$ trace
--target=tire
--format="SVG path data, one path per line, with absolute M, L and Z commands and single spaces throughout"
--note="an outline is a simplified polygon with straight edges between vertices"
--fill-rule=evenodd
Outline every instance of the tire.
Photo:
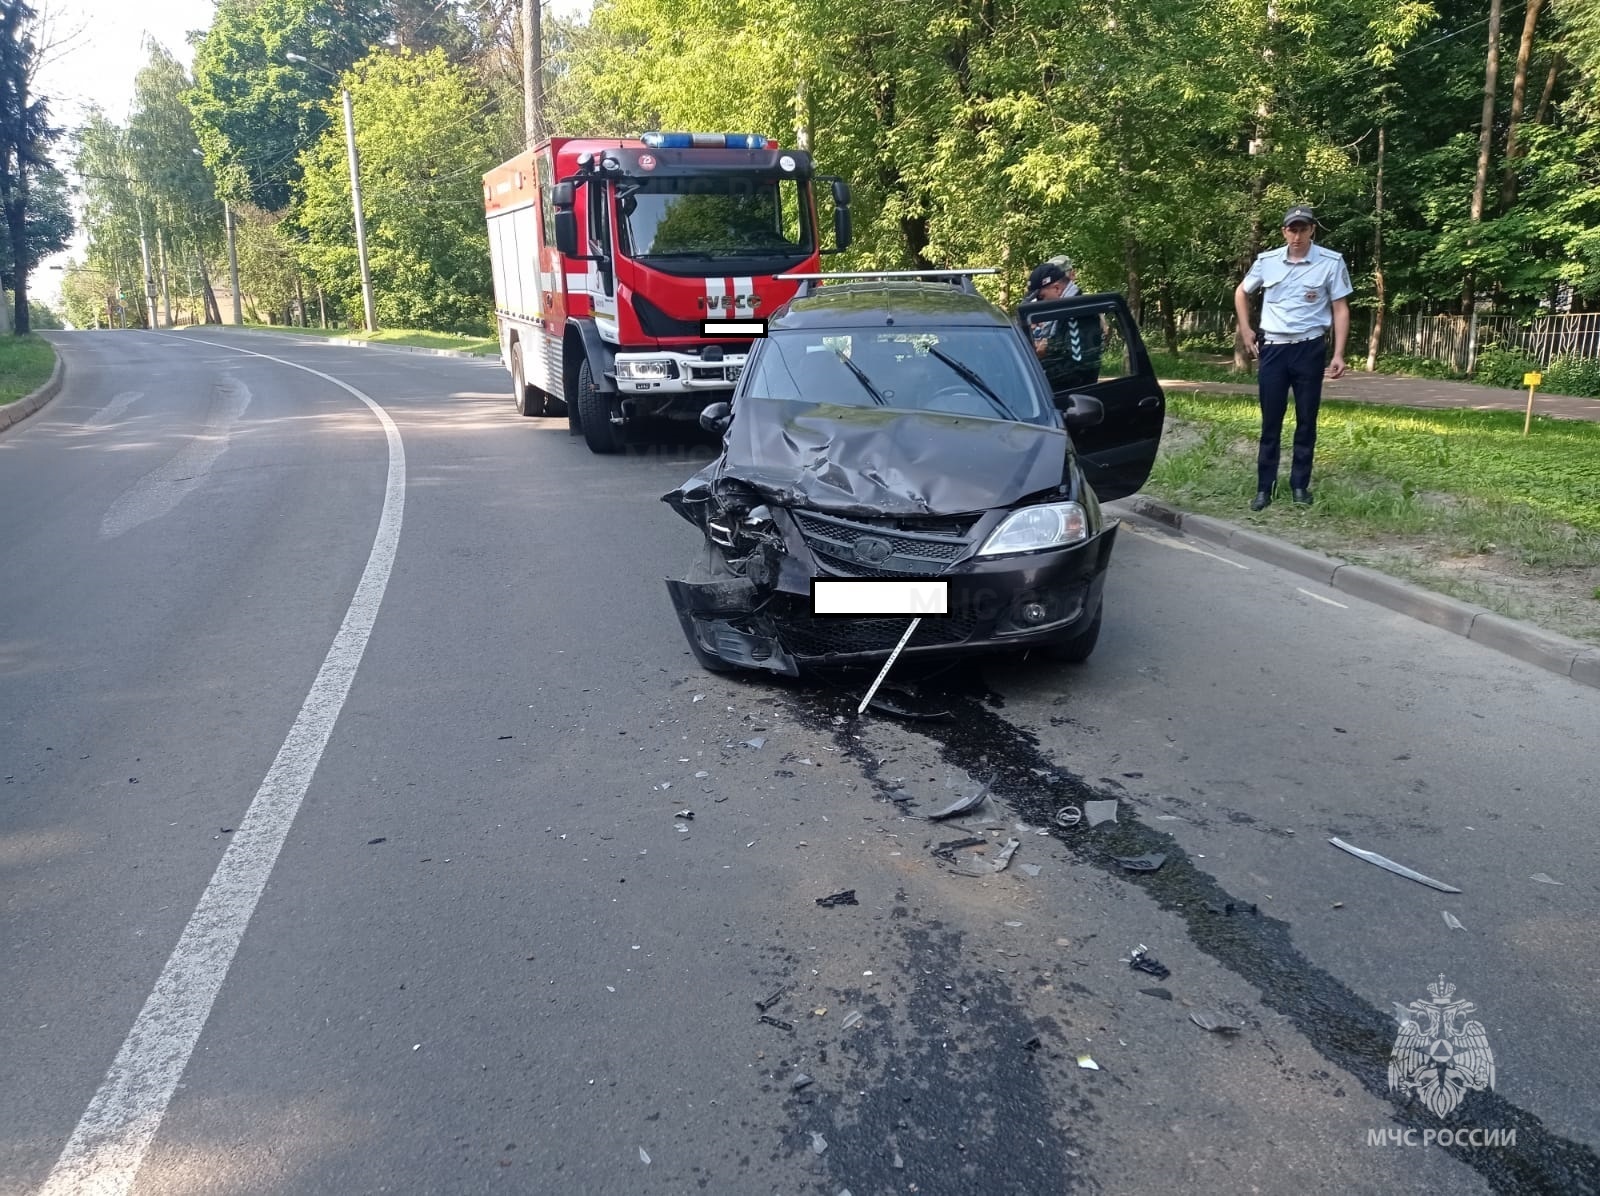
M 586 359 L 579 367 L 576 398 L 583 434 L 590 450 L 597 454 L 616 454 L 624 448 L 620 429 L 611 423 L 611 398 L 601 392 L 595 384 L 590 365 Z
M 1103 602 L 1094 617 L 1084 629 L 1068 639 L 1052 647 L 1050 654 L 1052 659 L 1066 663 L 1079 664 L 1087 661 L 1095 649 L 1101 628 L 1103 613 Z
M 541 414 L 544 402 L 542 393 L 529 387 L 526 381 L 521 341 L 512 343 L 511 354 L 512 390 L 514 402 L 520 415 L 529 417 Z

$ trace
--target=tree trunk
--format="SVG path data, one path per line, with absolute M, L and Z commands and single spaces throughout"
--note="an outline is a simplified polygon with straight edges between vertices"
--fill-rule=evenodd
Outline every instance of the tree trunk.
M 1123 249 L 1127 291 L 1126 298 L 1136 326 L 1143 323 L 1143 303 L 1138 258 L 1138 246 L 1136 238 L 1130 233 L 1125 233 Z
M 1264 229 L 1261 213 L 1261 206 L 1264 201 L 1266 174 L 1263 170 L 1258 172 L 1252 185 L 1251 202 L 1251 237 L 1249 254 L 1244 265 L 1246 271 L 1263 249 Z M 1242 335 L 1242 329 L 1236 329 L 1234 344 L 1233 367 L 1236 372 L 1248 372 L 1253 367 L 1253 360 L 1246 351 Z
M 164 327 L 173 326 L 170 286 L 170 280 L 164 246 L 164 237 L 162 228 L 158 221 L 156 229 L 160 275 L 160 285 L 164 317 Z
M 1543 125 L 1546 121 L 1547 115 L 1551 104 L 1560 66 L 1562 62 L 1562 53 L 1558 50 L 1552 58 L 1538 109 L 1534 120 L 1534 124 Z
M 1386 128 L 1380 124 L 1378 132 L 1378 144 L 1375 195 L 1373 260 L 1376 301 L 1370 334 L 1366 366 L 1367 372 L 1375 372 L 1376 362 L 1379 352 L 1386 309 L 1386 289 L 1382 267 L 1383 191 L 1383 182 L 1386 146 Z
M 300 276 L 295 274 L 295 299 L 296 327 L 307 327 L 304 294 Z
M 25 249 L 27 190 L 25 170 L 19 170 L 15 189 L 6 206 L 5 216 L 11 245 L 24 248 L 13 254 L 14 298 L 12 327 L 16 335 L 27 335 L 30 330 L 27 291 L 28 262 Z
M 1521 152 L 1517 139 L 1519 122 L 1524 106 L 1527 78 L 1537 20 L 1544 0 L 1527 0 L 1526 12 L 1515 69 L 1512 99 L 1500 193 L 1501 212 L 1509 209 L 1516 200 L 1516 161 Z
M 325 331 L 328 327 L 324 293 L 319 283 L 316 290 L 319 306 L 319 313 L 320 327 Z
M 796 142 L 797 148 L 810 153 L 813 133 L 813 113 L 807 78 L 802 73 L 797 79 L 794 104 L 795 108 Z
M 197 246 L 196 256 L 205 309 L 205 321 L 209 323 L 214 322 L 219 325 L 222 323 L 220 311 L 209 277 L 203 254 Z
M 1471 208 L 1470 221 L 1474 229 L 1482 222 L 1491 152 L 1498 69 L 1498 47 L 1502 5 L 1502 0 L 1491 0 L 1488 43 L 1477 168 Z M 1475 305 L 1476 280 L 1474 271 L 1469 266 L 1465 276 L 1462 295 L 1462 315 L 1472 315 Z
M 1170 279 L 1164 274 L 1158 285 L 1158 293 L 1161 310 L 1164 336 L 1167 349 L 1171 355 L 1177 356 L 1179 349 L 1176 314 Z
M 524 126 L 525 148 L 531 148 L 544 140 L 543 117 L 543 83 L 541 0 L 522 0 L 522 41 L 524 84 Z

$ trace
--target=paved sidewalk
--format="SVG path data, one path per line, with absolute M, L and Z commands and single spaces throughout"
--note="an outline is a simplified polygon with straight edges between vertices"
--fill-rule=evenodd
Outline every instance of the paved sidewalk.
M 1324 382 L 1323 399 L 1424 408 L 1525 412 L 1527 391 L 1498 389 L 1465 382 L 1434 380 L 1367 373 L 1357 370 L 1338 380 Z M 1536 414 L 1560 418 L 1600 421 L 1600 399 L 1547 394 L 1542 391 L 1536 393 L 1534 408 Z M 1257 394 L 1254 382 L 1243 384 L 1162 380 L 1161 385 L 1170 393 Z

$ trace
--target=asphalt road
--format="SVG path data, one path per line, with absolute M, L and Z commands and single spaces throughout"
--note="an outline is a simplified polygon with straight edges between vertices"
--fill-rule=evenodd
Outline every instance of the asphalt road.
M 696 533 L 658 499 L 712 455 L 703 442 L 599 459 L 559 421 L 516 417 L 499 364 L 335 347 L 278 335 L 114 333 L 56 337 L 70 372 L 61 396 L 0 439 L 0 959 L 0 1191 L 180 1193 L 1337 1193 L 1600 1192 L 1600 1087 L 1587 1040 L 1600 1017 L 1600 902 L 1593 823 L 1600 693 L 1269 567 L 1124 524 L 1099 651 L 1085 667 L 1010 660 L 912 677 L 937 721 L 847 718 L 867 682 L 844 676 L 797 684 L 705 675 L 690 660 L 662 584 L 694 551 Z M 1442 972 L 1476 1008 L 1495 1060 L 1495 1084 L 1443 1119 L 1387 1091 L 1395 1006 L 1421 999 Z M 1336 850 L 1334 835 L 1462 889 L 1442 894 Z M 994 798 L 976 815 L 939 825 L 924 816 L 992 777 Z M 1112 798 L 1118 822 L 1051 826 L 1061 806 Z M 1515 1145 L 1438 1145 L 1438 1129 L 1515 1133 Z M 1130 873 L 1111 857 L 1165 853 L 1159 872 Z M 1007 870 L 976 874 L 1009 837 L 1021 842 Z M 1161 979 L 1126 962 L 1141 943 L 1171 974 Z M 937 857 L 930 849 L 966 836 L 990 841 Z M 815 899 L 845 888 L 860 904 L 821 908 Z M 1232 1023 L 1236 1034 L 1206 1032 L 1189 1015 Z

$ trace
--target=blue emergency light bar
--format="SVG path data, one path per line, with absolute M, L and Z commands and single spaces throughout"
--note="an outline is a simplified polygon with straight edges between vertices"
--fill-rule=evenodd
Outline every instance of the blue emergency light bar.
M 675 132 L 666 133 L 651 131 L 641 134 L 640 139 L 649 148 L 719 148 L 760 149 L 777 148 L 777 142 L 773 139 L 757 134 Z

